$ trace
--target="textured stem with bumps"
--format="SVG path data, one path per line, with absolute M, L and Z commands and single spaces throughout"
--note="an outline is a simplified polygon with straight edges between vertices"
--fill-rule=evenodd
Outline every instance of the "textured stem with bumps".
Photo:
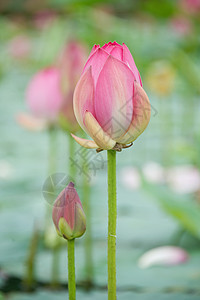
M 71 239 L 73 240 L 68 240 L 68 286 L 69 300 L 75 300 L 76 298 L 76 290 L 75 273 L 75 258 L 74 249 L 75 239 Z
M 116 226 L 117 212 L 116 189 L 116 151 L 110 150 L 107 151 L 108 163 L 108 300 L 116 300 Z

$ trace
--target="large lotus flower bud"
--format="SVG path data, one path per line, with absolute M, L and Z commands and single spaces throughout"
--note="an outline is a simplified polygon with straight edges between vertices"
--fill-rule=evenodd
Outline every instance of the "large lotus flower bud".
M 86 218 L 83 210 L 82 205 L 76 190 L 73 183 L 71 181 L 66 188 L 60 193 L 54 204 L 52 216 L 56 229 L 58 234 L 66 239 L 70 240 L 79 237 L 83 235 L 86 229 Z
M 149 100 L 142 86 L 141 78 L 132 56 L 129 50 L 125 44 L 121 45 L 115 42 L 110 42 L 102 47 L 95 45 L 92 50 L 84 68 L 82 75 L 76 86 L 73 101 L 75 115 L 80 126 L 92 137 L 93 141 L 85 140 L 73 135 L 74 139 L 81 145 L 87 148 L 102 149 L 108 150 L 112 149 L 120 151 L 135 140 L 146 128 L 150 119 L 150 105 Z
M 31 80 L 27 89 L 27 103 L 33 115 L 39 118 L 44 119 L 51 123 L 57 119 L 62 103 L 63 99 L 60 88 L 60 74 L 59 70 L 55 67 L 52 67 L 41 70 Z
M 75 132 L 79 127 L 76 118 L 74 114 L 73 105 L 73 94 L 75 87 L 82 72 L 85 63 L 87 58 L 87 52 L 83 44 L 74 40 L 72 40 L 67 43 L 62 52 L 59 58 L 58 65 L 60 69 L 61 75 L 61 79 L 60 83 L 63 96 L 64 100 L 61 109 L 60 120 L 60 124 L 64 129 L 69 130 Z

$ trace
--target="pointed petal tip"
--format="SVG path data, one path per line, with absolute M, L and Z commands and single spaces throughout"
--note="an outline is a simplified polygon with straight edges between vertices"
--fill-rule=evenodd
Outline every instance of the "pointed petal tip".
M 74 188 L 74 184 L 71 180 L 70 183 L 69 182 L 68 187 L 73 188 Z
M 83 147 L 89 149 L 98 149 L 99 147 L 95 142 L 91 140 L 85 139 L 78 137 L 75 135 L 71 133 L 71 135 L 78 144 Z

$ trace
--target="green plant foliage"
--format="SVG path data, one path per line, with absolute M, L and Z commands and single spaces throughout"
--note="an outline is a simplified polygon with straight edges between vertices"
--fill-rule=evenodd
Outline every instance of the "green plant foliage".
M 185 199 L 179 195 L 175 194 L 166 188 L 153 185 L 149 185 L 146 182 L 144 186 L 146 191 L 151 198 L 159 203 L 163 210 L 173 217 L 179 222 L 181 226 L 187 230 L 196 237 L 200 239 L 200 206 L 193 201 L 192 197 Z

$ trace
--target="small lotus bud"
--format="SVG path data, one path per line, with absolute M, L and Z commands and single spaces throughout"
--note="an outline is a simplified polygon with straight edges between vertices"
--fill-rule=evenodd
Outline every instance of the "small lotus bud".
M 57 232 L 61 236 L 68 240 L 74 239 L 83 235 L 86 229 L 86 219 L 80 199 L 76 190 L 73 183 L 71 181 L 66 188 L 60 193 L 56 200 L 54 204 L 52 216 Z

